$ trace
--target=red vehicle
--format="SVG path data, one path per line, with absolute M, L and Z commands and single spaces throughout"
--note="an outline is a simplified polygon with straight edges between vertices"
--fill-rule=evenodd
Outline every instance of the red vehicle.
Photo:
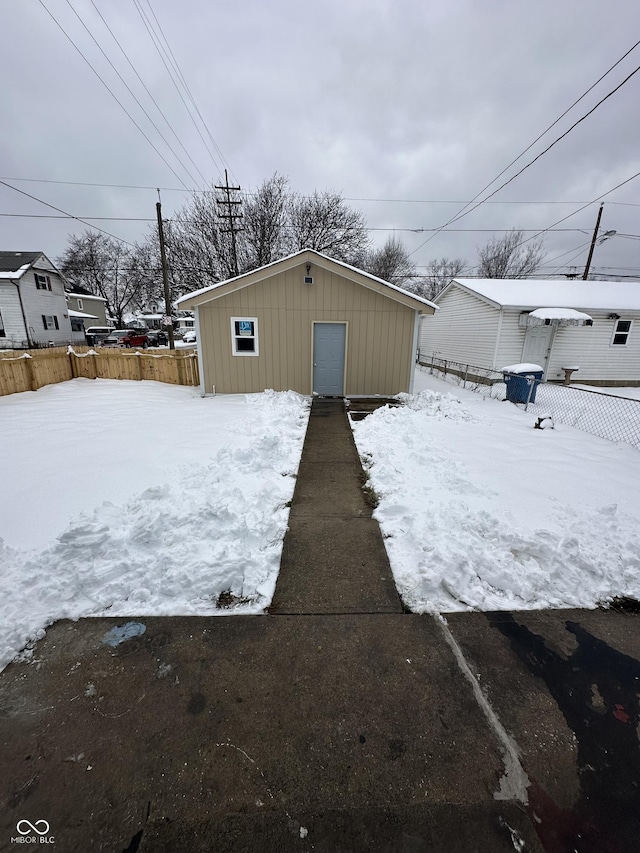
M 124 330 L 115 330 L 110 333 L 108 337 L 103 340 L 101 345 L 104 347 L 124 347 L 128 348 L 135 347 L 141 347 L 146 348 L 149 344 L 149 340 L 147 334 L 143 330 L 137 329 L 126 329 Z

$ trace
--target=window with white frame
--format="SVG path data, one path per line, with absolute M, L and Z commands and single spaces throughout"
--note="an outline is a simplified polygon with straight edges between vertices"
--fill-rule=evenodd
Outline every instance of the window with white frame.
M 45 330 L 59 330 L 59 325 L 57 316 L 51 315 L 42 315 L 43 326 Z
M 77 310 L 82 311 L 83 311 L 83 301 L 79 298 L 77 298 Z
M 632 320 L 617 319 L 611 342 L 611 345 L 621 346 L 625 346 L 627 345 L 632 323 Z
M 6 337 L 6 333 L 3 320 L 1 310 L 0 312 L 0 337 Z
M 259 356 L 258 333 L 258 320 L 254 317 L 231 317 L 232 354 L 235 356 Z
M 51 292 L 52 288 L 50 276 L 38 273 L 34 273 L 35 276 L 36 288 L 40 290 L 47 290 Z

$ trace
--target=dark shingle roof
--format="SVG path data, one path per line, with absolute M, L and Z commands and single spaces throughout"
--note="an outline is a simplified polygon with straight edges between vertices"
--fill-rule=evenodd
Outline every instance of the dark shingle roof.
M 0 272 L 15 272 L 26 264 L 33 264 L 42 254 L 42 252 L 22 252 L 0 251 Z

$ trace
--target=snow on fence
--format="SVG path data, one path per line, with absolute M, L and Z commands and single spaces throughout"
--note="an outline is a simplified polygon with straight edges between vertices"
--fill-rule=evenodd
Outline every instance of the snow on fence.
M 550 415 L 553 421 L 565 424 L 612 441 L 622 441 L 640 450 L 640 400 L 604 393 L 599 391 L 543 381 L 536 384 L 534 401 L 515 403 L 540 418 L 545 415 Z M 418 360 L 420 364 L 447 381 L 492 398 L 500 400 L 507 400 L 507 391 L 503 372 L 439 358 L 419 352 Z
M 94 350 L 87 347 L 59 347 L 55 348 L 29 350 L 20 354 L 7 352 L 0 355 L 0 396 L 26 391 L 34 391 L 43 386 L 70 380 L 77 377 L 138 380 L 152 380 L 173 384 L 199 386 L 199 375 L 197 357 L 194 351 L 154 352 L 147 350 L 98 348 Z

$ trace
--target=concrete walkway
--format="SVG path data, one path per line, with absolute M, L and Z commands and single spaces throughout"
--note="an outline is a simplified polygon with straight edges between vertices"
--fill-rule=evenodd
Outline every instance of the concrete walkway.
M 559 611 L 548 613 L 457 614 L 444 620 L 403 613 L 393 589 L 378 530 L 361 495 L 357 459 L 340 404 L 316 400 L 310 422 L 272 615 L 244 617 L 178 617 L 63 621 L 50 628 L 29 663 L 12 663 L 0 676 L 0 850 L 18 849 L 20 830 L 53 840 L 57 851 L 123 853 L 241 853 L 369 853 L 624 853 L 636 849 L 640 831 L 640 753 L 638 742 L 640 663 L 638 615 L 611 612 Z M 140 623 L 113 646 L 111 631 L 132 621 Z
M 378 522 L 371 517 L 372 509 L 363 490 L 364 476 L 343 401 L 315 397 L 313 401 L 289 519 L 289 529 L 285 537 L 277 586 L 270 612 L 276 614 L 401 613 L 402 605 L 394 583 Z

